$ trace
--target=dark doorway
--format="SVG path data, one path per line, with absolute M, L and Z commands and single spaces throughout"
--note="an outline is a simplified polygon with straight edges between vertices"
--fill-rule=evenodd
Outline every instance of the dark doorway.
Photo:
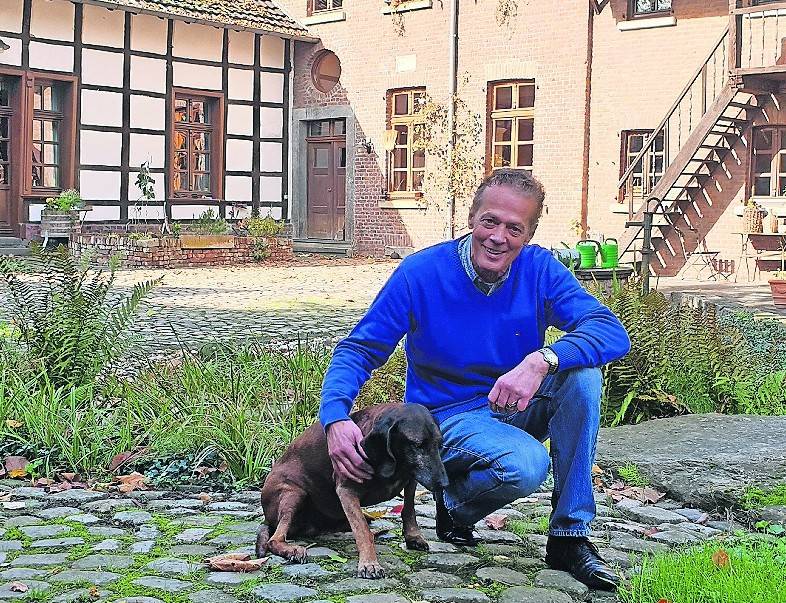
M 20 158 L 14 156 L 16 146 L 14 137 L 18 134 L 14 131 L 16 125 L 13 112 L 15 91 L 15 80 L 6 76 L 0 76 L 0 235 L 12 234 L 16 225 L 15 196 L 12 190 L 14 173 L 14 167 Z
M 309 239 L 317 239 L 341 241 L 345 240 L 346 176 L 346 128 L 344 119 L 332 119 L 308 122 L 307 147 L 307 235 Z

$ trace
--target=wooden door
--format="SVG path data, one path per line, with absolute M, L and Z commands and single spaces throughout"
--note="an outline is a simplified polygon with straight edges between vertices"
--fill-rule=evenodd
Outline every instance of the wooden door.
M 12 109 L 13 91 L 13 81 L 8 77 L 0 77 L 0 232 L 5 233 L 14 229 L 15 214 L 13 205 L 14 199 L 12 192 L 13 162 L 19 159 L 14 156 L 13 138 L 15 126 Z
M 307 141 L 307 235 L 309 239 L 345 240 L 346 178 L 346 144 L 343 127 L 343 120 L 323 120 L 310 125 Z

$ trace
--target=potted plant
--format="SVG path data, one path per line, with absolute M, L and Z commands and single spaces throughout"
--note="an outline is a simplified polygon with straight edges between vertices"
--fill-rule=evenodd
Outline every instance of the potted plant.
M 83 205 L 79 192 L 73 189 L 63 190 L 57 197 L 47 198 L 45 207 L 41 214 L 41 233 L 45 241 L 51 238 L 69 238 L 78 227 L 79 221 L 78 209 Z
M 774 305 L 778 308 L 786 308 L 786 271 L 782 270 L 773 273 L 773 277 L 768 281 L 770 286 Z
M 758 204 L 755 199 L 751 198 L 745 203 L 743 214 L 743 232 L 750 233 L 763 233 L 763 218 L 767 215 L 767 211 Z
M 180 235 L 181 249 L 222 249 L 235 247 L 235 236 L 229 233 L 229 225 L 225 219 L 220 216 L 212 209 L 208 209 L 189 225 L 188 232 Z

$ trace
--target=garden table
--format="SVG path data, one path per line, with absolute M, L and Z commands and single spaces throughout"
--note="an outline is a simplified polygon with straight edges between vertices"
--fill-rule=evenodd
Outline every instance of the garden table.
M 744 259 L 746 270 L 746 278 L 750 282 L 749 258 L 754 260 L 753 278 L 756 279 L 756 273 L 760 271 L 759 262 L 764 261 L 779 260 L 781 263 L 780 270 L 784 270 L 784 263 L 786 263 L 786 233 L 760 233 L 736 232 L 741 237 L 740 250 L 740 259 L 738 263 L 741 265 Z

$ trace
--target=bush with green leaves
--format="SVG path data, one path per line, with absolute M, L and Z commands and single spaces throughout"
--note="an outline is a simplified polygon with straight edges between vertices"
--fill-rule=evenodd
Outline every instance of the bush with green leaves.
M 0 257 L 0 279 L 8 299 L 7 313 L 15 332 L 13 340 L 24 362 L 37 375 L 45 375 L 46 382 L 57 388 L 91 383 L 99 373 L 120 356 L 129 340 L 124 333 L 132 322 L 138 305 L 160 280 L 150 280 L 135 285 L 129 295 L 116 299 L 110 298 L 110 291 L 114 282 L 116 263 L 111 264 L 108 271 L 89 269 L 89 257 L 85 255 L 77 262 L 62 248 L 53 253 L 45 252 L 35 253 L 26 263 L 22 271 L 19 264 Z
M 63 190 L 57 197 L 47 198 L 45 203 L 46 209 L 67 212 L 80 208 L 82 205 L 82 200 L 79 192 L 74 189 Z
M 223 235 L 229 233 L 229 225 L 227 221 L 219 215 L 211 208 L 206 210 L 196 219 L 189 225 L 188 230 L 194 234 L 211 235 Z
M 242 221 L 242 225 L 247 231 L 249 236 L 254 237 L 267 237 L 279 235 L 284 231 L 284 222 L 276 220 L 269 216 L 263 218 L 255 216 L 246 219 Z

